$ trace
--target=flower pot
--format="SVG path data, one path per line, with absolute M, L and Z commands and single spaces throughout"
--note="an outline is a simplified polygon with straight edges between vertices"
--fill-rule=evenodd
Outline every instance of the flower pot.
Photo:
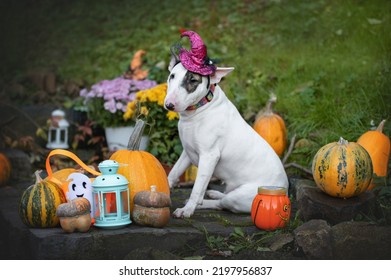
M 106 127 L 105 130 L 107 144 L 110 151 L 115 151 L 120 150 L 127 149 L 129 138 L 132 132 L 133 132 L 134 126 L 128 126 L 124 127 Z M 147 147 L 149 142 L 149 137 L 147 136 L 143 136 L 141 140 L 140 149 L 141 150 L 146 150 Z

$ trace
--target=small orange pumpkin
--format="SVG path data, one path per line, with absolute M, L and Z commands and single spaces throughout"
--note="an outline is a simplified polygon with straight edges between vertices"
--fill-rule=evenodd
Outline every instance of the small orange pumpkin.
M 357 141 L 357 143 L 364 147 L 370 155 L 372 162 L 373 166 L 373 170 L 376 176 L 381 177 L 386 177 L 388 173 L 388 165 L 390 154 L 390 140 L 383 132 L 384 125 L 386 120 L 383 120 L 379 125 L 376 130 L 372 131 L 368 131 L 361 135 Z M 369 191 L 375 187 L 375 183 L 372 182 L 368 188 Z
M 258 189 L 258 193 L 255 197 L 252 204 L 251 213 L 251 217 L 254 224 L 260 229 L 269 231 L 285 227 L 289 223 L 291 210 L 291 205 L 289 197 L 286 194 L 286 190 L 281 188 L 275 189 L 271 189 L 260 187 Z
M 9 160 L 4 153 L 0 153 L 0 186 L 5 185 L 10 177 L 11 169 L 11 164 Z
M 318 151 L 313 159 L 312 168 L 313 177 L 317 186 L 324 192 L 331 196 L 345 198 L 356 196 L 366 191 L 372 179 L 373 170 L 370 156 L 366 150 L 360 145 L 354 142 L 348 142 L 341 137 L 339 141 L 327 144 Z
M 170 190 L 166 173 L 162 165 L 157 158 L 148 152 L 139 150 L 140 143 L 144 127 L 145 122 L 141 120 L 137 120 L 136 124 L 129 141 L 127 150 L 118 150 L 109 158 L 116 161 L 121 164 L 117 173 L 124 176 L 129 182 L 130 212 L 132 215 L 134 204 L 134 197 L 138 192 L 150 190 L 150 186 L 154 185 L 157 186 L 157 191 L 170 195 Z
M 266 140 L 274 150 L 278 156 L 282 156 L 286 148 L 287 144 L 287 131 L 284 120 L 277 114 L 273 112 L 273 105 L 277 99 L 274 95 L 269 100 L 267 105 L 265 109 L 259 112 L 253 125 L 254 130 L 262 137 Z

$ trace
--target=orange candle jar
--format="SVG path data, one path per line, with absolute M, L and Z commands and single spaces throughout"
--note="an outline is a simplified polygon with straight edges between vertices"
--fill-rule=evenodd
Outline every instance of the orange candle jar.
M 289 223 L 291 210 L 291 204 L 289 198 L 286 193 L 286 190 L 282 188 L 270 189 L 272 188 L 259 187 L 258 192 L 253 201 L 251 211 L 251 217 L 254 224 L 260 229 L 269 231 L 285 227 Z

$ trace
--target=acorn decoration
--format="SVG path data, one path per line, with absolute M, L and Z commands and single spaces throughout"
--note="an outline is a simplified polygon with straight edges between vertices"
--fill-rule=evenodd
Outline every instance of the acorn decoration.
M 59 218 L 61 227 L 65 232 L 70 233 L 76 231 L 83 232 L 87 232 L 91 225 L 91 216 L 90 214 L 91 210 L 91 206 L 89 200 L 85 198 L 76 198 L 67 203 L 60 204 L 57 208 L 56 214 Z
M 171 201 L 169 196 L 165 193 L 156 191 L 156 186 L 151 186 L 151 191 L 142 191 L 137 193 L 134 198 L 133 221 L 139 225 L 148 226 L 159 228 L 163 227 L 169 222 L 170 216 L 170 211 Z

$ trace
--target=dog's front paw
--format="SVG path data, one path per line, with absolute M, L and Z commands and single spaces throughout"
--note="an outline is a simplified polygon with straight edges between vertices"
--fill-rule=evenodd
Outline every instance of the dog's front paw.
M 173 213 L 173 216 L 176 218 L 188 218 L 192 216 L 195 210 L 195 207 L 189 207 L 187 204 L 185 207 L 176 209 Z

